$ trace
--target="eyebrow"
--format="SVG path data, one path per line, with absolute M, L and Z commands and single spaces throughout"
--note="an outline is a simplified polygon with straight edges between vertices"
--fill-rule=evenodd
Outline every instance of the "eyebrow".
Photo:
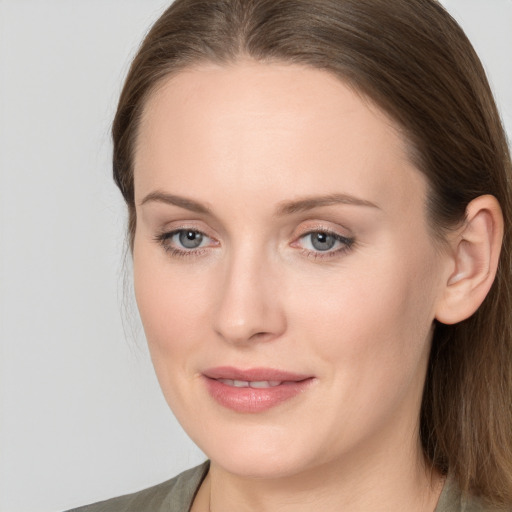
M 145 196 L 139 205 L 141 206 L 149 202 L 159 202 L 180 207 L 196 213 L 207 214 L 211 214 L 210 208 L 196 201 L 184 197 L 166 193 L 161 191 L 154 191 Z
M 375 203 L 346 194 L 330 194 L 330 195 L 310 197 L 303 198 L 298 200 L 281 203 L 277 211 L 277 215 L 288 215 L 307 211 L 315 208 L 342 204 L 368 207 L 380 209 Z
M 277 216 L 284 216 L 307 211 L 315 208 L 342 204 L 369 207 L 380 209 L 375 203 L 346 194 L 329 194 L 331 195 L 307 197 L 302 199 L 280 203 L 276 211 Z M 141 206 L 149 202 L 159 202 L 180 207 L 196 213 L 207 214 L 212 214 L 211 210 L 206 205 L 191 199 L 159 191 L 154 191 L 145 196 L 140 204 Z

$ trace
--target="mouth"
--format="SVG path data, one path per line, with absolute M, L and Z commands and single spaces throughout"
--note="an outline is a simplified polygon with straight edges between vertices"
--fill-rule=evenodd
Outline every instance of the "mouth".
M 203 375 L 207 390 L 212 398 L 219 404 L 224 407 L 240 413 L 254 413 L 263 412 L 292 399 L 306 390 L 314 380 L 314 376 L 267 368 L 258 368 L 243 370 L 231 367 L 216 367 L 204 371 Z
M 241 380 L 221 379 L 217 379 L 217 381 L 223 384 L 233 387 L 243 388 L 248 387 L 259 389 L 274 387 L 281 385 L 284 381 L 245 381 Z

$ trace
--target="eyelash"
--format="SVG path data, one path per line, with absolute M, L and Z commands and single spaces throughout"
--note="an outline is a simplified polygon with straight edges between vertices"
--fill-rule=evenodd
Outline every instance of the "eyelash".
M 196 229 L 181 228 L 168 232 L 164 232 L 160 233 L 155 237 L 155 241 L 160 244 L 166 253 L 173 257 L 197 257 L 202 255 L 206 252 L 205 248 L 190 249 L 188 250 L 183 249 L 179 249 L 170 245 L 169 242 L 174 236 L 180 233 L 188 231 L 199 234 L 205 237 L 210 238 L 204 233 Z
M 296 240 L 301 240 L 314 234 L 324 234 L 333 237 L 335 241 L 341 243 L 343 246 L 333 251 L 313 251 L 308 249 L 302 248 L 301 253 L 308 258 L 315 260 L 322 259 L 331 259 L 349 252 L 354 246 L 355 242 L 354 238 L 345 237 L 327 229 L 316 229 L 304 233 Z M 199 234 L 207 238 L 211 238 L 200 230 L 194 229 L 181 228 L 168 232 L 163 232 L 156 235 L 154 239 L 164 250 L 167 253 L 172 257 L 184 258 L 189 257 L 199 257 L 207 252 L 207 248 L 188 249 L 190 250 L 179 249 L 170 245 L 169 241 L 176 235 L 183 232 L 188 231 Z
M 326 259 L 331 259 L 342 256 L 350 251 L 354 247 L 355 239 L 343 236 L 327 229 L 318 229 L 314 230 L 308 231 L 301 235 L 297 240 L 301 240 L 314 234 L 322 234 L 330 236 L 337 242 L 343 245 L 336 250 L 318 251 L 314 251 L 304 248 L 301 251 L 305 256 L 313 260 Z

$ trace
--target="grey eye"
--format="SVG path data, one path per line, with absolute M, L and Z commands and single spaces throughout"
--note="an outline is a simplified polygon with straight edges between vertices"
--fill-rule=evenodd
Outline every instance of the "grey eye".
M 179 244 L 183 247 L 189 249 L 193 249 L 198 248 L 201 244 L 203 240 L 203 235 L 199 232 L 191 230 L 181 230 L 174 236 L 177 236 Z
M 331 249 L 336 245 L 337 239 L 332 235 L 328 233 L 322 232 L 315 232 L 308 235 L 310 238 L 311 244 L 314 249 L 320 251 L 327 251 Z

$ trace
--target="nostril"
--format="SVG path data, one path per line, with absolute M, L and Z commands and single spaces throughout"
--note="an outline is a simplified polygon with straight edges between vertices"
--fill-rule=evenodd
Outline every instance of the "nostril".
M 249 340 L 256 341 L 265 341 L 273 337 L 272 333 L 268 332 L 257 332 L 251 336 Z

